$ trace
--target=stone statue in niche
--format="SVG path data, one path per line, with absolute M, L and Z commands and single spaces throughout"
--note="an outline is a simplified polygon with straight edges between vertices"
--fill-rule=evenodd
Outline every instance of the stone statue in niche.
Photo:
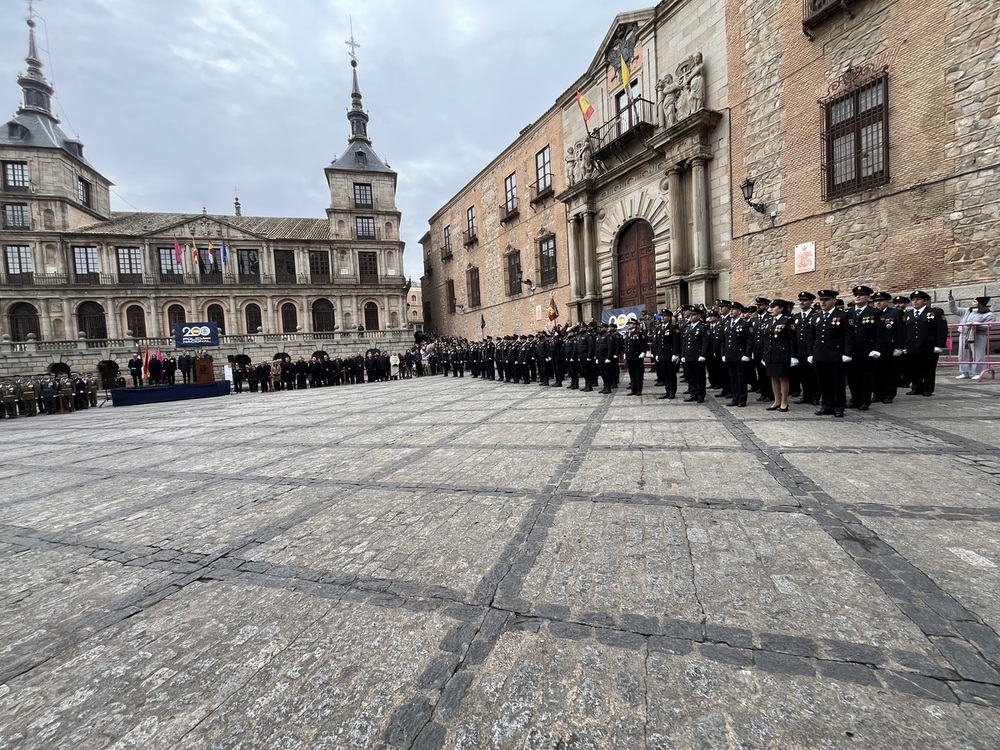
M 682 119 L 704 108 L 705 102 L 704 62 L 702 53 L 698 52 L 681 62 L 676 69 L 678 83 L 682 86 L 678 102 L 678 117 Z
M 592 179 L 595 173 L 592 147 L 588 138 L 577 142 L 576 145 L 577 164 L 581 179 Z
M 577 159 L 575 149 L 573 146 L 568 147 L 565 159 L 566 163 L 566 177 L 568 185 L 574 185 L 577 181 Z

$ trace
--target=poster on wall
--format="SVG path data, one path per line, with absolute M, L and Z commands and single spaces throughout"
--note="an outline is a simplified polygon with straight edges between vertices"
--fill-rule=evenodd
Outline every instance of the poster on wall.
M 794 273 L 797 274 L 816 271 L 816 260 L 815 241 L 805 243 L 799 244 L 794 247 L 795 255 L 795 260 Z

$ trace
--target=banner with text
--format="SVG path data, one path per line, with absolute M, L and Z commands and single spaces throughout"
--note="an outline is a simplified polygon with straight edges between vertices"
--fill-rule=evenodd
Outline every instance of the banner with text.
M 613 323 L 617 326 L 618 330 L 623 330 L 627 325 L 627 320 L 632 319 L 641 320 L 645 310 L 645 304 L 602 311 L 602 323 Z
M 174 328 L 175 343 L 178 348 L 187 347 L 204 347 L 220 345 L 218 326 L 215 322 L 197 322 L 193 323 L 175 323 Z

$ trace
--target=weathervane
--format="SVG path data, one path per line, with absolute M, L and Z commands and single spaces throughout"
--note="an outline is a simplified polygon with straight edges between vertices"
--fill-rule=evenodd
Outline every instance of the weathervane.
M 35 13 L 34 8 L 34 3 L 39 0 L 27 0 L 29 16 L 29 19 L 34 17 Z
M 351 33 L 351 37 L 350 40 L 343 42 L 351 48 L 350 55 L 351 59 L 356 62 L 357 59 L 356 54 L 356 49 L 362 46 L 354 40 L 353 33 L 353 21 L 352 17 L 349 17 Z

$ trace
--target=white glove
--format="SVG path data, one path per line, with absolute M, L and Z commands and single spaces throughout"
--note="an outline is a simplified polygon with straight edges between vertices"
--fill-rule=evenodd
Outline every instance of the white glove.
M 726 361 L 726 357 L 724 355 L 721 358 L 721 360 L 724 364 Z
M 809 364 L 813 364 L 814 360 L 814 357 L 811 355 L 807 357 L 807 361 Z
M 546 360 L 546 361 L 551 362 L 551 357 L 547 357 Z
M 741 361 L 744 362 L 749 362 L 750 360 L 749 356 L 745 356 L 745 355 L 741 357 Z
M 698 358 L 698 362 L 702 362 L 702 363 L 706 361 L 706 358 L 703 356 L 699 356 Z
M 673 357 L 672 355 L 671 361 L 674 363 L 679 363 L 680 359 L 679 356 L 675 355 Z
M 792 357 L 790 361 L 791 366 L 796 366 L 799 364 L 799 360 L 797 358 L 793 357 Z
M 894 349 L 893 354 L 894 357 L 898 357 L 902 355 L 905 351 L 902 349 Z
M 935 354 L 940 354 L 943 352 L 943 348 L 939 347 L 934 347 L 933 351 L 934 351 Z
M 869 353 L 869 357 L 875 359 L 876 359 L 880 358 L 881 354 L 878 350 L 874 350 Z
M 766 366 L 766 362 L 762 359 L 761 358 L 760 363 L 762 366 Z
M 610 359 L 606 359 L 605 358 L 604 363 L 610 363 Z
M 850 356 L 846 355 L 842 355 L 842 361 L 843 363 L 847 363 L 851 362 L 853 358 Z

